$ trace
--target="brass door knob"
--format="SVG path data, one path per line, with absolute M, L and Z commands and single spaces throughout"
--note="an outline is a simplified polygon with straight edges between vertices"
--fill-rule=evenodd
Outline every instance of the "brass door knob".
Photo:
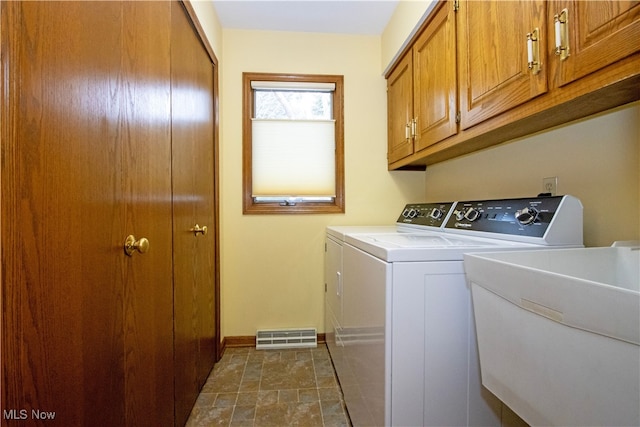
M 128 235 L 126 239 L 124 245 L 124 251 L 128 256 L 132 256 L 135 251 L 137 251 L 142 254 L 146 253 L 149 249 L 149 240 L 143 237 L 138 240 L 132 235 Z
M 197 236 L 198 234 L 199 233 L 203 235 L 206 235 L 208 231 L 207 226 L 203 226 L 201 227 L 197 224 L 189 230 L 192 232 Z

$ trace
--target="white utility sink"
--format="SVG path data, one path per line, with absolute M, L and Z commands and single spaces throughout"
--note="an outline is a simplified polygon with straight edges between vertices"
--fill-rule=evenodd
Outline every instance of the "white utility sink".
M 496 253 L 474 253 L 465 255 L 465 268 L 472 292 L 483 384 L 531 425 L 598 426 L 640 426 L 640 248 L 620 246 L 605 248 L 558 249 Z

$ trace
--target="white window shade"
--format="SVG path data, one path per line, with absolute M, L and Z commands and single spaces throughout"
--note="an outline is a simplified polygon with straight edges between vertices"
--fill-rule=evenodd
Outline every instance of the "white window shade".
M 276 120 L 252 119 L 252 197 L 267 197 L 300 198 L 335 197 L 335 120 Z

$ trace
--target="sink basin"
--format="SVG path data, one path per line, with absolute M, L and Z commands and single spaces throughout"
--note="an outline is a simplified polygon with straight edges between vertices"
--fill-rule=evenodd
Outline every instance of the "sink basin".
M 472 292 L 483 384 L 531 425 L 577 425 L 640 426 L 640 247 L 610 247 L 604 248 L 560 249 L 491 253 L 465 254 L 465 268 Z

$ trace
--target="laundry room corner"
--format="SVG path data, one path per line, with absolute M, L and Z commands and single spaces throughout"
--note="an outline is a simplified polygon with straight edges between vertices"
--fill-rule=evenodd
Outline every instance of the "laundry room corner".
M 386 165 L 386 83 L 380 69 L 381 53 L 380 36 L 272 32 L 267 31 L 223 30 L 224 60 L 221 64 L 224 83 L 221 100 L 221 116 L 225 119 L 221 131 L 221 190 L 224 200 L 221 209 L 221 219 L 225 232 L 221 239 L 223 337 L 251 337 L 259 329 L 315 327 L 319 334 L 324 332 L 324 284 L 323 280 L 324 232 L 326 226 L 334 224 L 372 224 L 395 221 L 398 206 L 424 198 L 424 172 L 388 172 Z M 243 215 L 242 195 L 242 72 L 310 73 L 344 75 L 345 214 Z

